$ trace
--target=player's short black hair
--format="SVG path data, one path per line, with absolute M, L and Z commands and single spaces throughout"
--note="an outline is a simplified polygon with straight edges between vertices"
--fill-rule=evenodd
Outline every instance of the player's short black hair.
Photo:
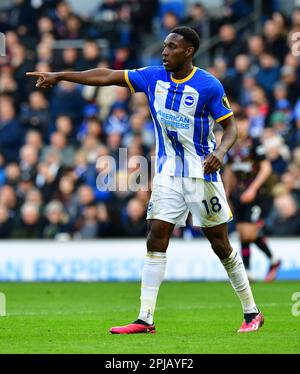
M 200 43 L 200 38 L 196 31 L 193 29 L 189 27 L 185 26 L 181 26 L 174 28 L 169 32 L 171 33 L 175 33 L 183 36 L 186 41 L 190 43 L 194 47 L 195 51 L 194 54 L 199 49 Z

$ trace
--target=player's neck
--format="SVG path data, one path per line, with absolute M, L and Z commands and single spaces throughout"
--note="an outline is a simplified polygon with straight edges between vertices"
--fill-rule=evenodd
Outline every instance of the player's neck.
M 188 65 L 183 67 L 180 71 L 174 72 L 172 72 L 172 77 L 178 80 L 184 79 L 184 78 L 188 77 L 191 73 L 195 67 L 191 64 Z

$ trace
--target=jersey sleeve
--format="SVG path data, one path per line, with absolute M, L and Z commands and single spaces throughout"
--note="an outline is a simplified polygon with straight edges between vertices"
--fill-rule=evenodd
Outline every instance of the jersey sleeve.
M 129 88 L 131 92 L 132 93 L 139 92 L 143 92 L 147 94 L 147 93 L 151 78 L 151 76 L 153 80 L 153 74 L 156 70 L 155 67 L 144 67 L 144 68 L 132 70 L 125 70 L 124 75 L 125 73 L 125 79 Z
M 215 79 L 214 79 L 212 85 L 210 89 L 209 100 L 209 107 L 210 113 L 213 118 L 216 122 L 221 122 L 221 121 L 226 119 L 233 115 L 231 108 L 223 87 L 219 80 Z

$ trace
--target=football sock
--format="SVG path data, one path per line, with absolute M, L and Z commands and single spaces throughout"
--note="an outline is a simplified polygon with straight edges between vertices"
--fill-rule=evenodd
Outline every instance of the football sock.
M 259 313 L 255 303 L 245 269 L 242 260 L 240 256 L 237 252 L 233 251 L 227 259 L 221 261 L 223 265 L 226 270 L 231 283 L 241 302 L 244 314 L 253 313 Z
M 141 324 L 147 326 L 151 324 L 149 324 L 144 321 L 140 319 L 138 319 L 132 323 L 137 324 Z
M 263 252 L 264 252 L 267 257 L 271 260 L 272 258 L 272 254 L 266 242 L 266 238 L 264 237 L 258 237 L 255 242 L 254 242 L 259 249 Z
M 141 292 L 141 296 L 140 298 L 141 302 L 140 311 L 138 319 L 143 321 L 149 324 L 153 324 L 153 319 L 157 296 L 158 294 L 159 288 L 164 278 L 165 270 L 166 268 L 167 256 L 165 252 L 148 252 L 145 261 L 142 275 Z
M 258 312 L 256 313 L 250 313 L 244 314 L 244 318 L 247 324 L 249 324 L 253 319 L 254 318 L 257 316 Z
M 248 242 L 241 242 L 241 250 L 243 262 L 246 269 L 249 270 L 250 266 L 250 243 Z

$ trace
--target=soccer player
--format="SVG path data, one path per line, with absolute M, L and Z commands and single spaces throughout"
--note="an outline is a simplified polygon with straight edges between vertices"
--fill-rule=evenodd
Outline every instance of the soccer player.
M 141 69 L 120 71 L 100 68 L 81 72 L 57 72 L 47 73 L 31 72 L 26 75 L 37 77 L 37 87 L 50 87 L 61 80 L 65 80 L 83 84 L 104 86 L 111 85 L 128 86 L 132 92 L 144 92 L 147 96 L 156 132 L 157 160 L 152 192 L 148 210 L 149 233 L 147 239 L 147 253 L 142 275 L 140 312 L 137 320 L 127 325 L 110 328 L 111 333 L 122 334 L 156 332 L 153 320 L 157 297 L 165 273 L 167 258 L 166 253 L 170 237 L 175 225 L 184 225 L 190 210 L 194 225 L 201 226 L 214 251 L 227 271 L 230 281 L 242 304 L 244 320 L 238 332 L 257 331 L 264 322 L 263 316 L 256 306 L 242 260 L 238 253 L 233 250 L 229 242 L 227 230 L 227 223 L 232 217 L 219 172 L 224 156 L 236 140 L 237 130 L 232 111 L 220 82 L 208 72 L 193 66 L 192 59 L 200 44 L 199 37 L 195 31 L 187 27 L 179 27 L 172 30 L 164 42 L 162 54 L 162 66 L 145 67 Z M 209 115 L 225 129 L 221 143 L 217 148 Z
M 234 209 L 237 226 L 237 230 L 240 236 L 242 257 L 249 279 L 252 278 L 250 270 L 250 244 L 255 243 L 258 248 L 266 255 L 269 260 L 270 264 L 268 272 L 265 278 L 266 283 L 274 280 L 281 263 L 272 253 L 263 234 L 263 214 L 266 208 L 270 207 L 271 199 L 270 192 L 271 188 L 268 184 L 272 170 L 270 162 L 266 159 L 264 146 L 257 140 L 250 137 L 248 132 L 249 124 L 249 120 L 246 115 L 240 114 L 236 119 L 238 130 L 238 139 L 234 146 L 228 151 L 228 160 L 224 172 L 224 181 L 225 189 L 228 196 L 230 193 Z

